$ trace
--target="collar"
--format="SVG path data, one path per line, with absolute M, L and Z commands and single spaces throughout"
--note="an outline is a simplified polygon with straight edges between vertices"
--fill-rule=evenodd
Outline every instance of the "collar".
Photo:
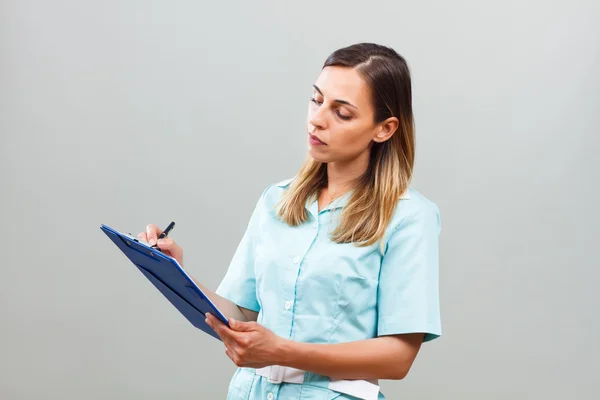
M 354 190 L 350 190 L 343 195 L 336 199 L 323 209 L 321 213 L 327 210 L 332 210 L 343 207 L 345 205 L 346 205 L 350 197 Z M 317 199 L 307 199 L 305 207 L 312 213 L 316 216 L 318 208 Z M 276 186 L 283 188 L 288 187 L 295 177 L 293 178 L 286 179 L 277 183 Z M 406 200 L 410 199 L 409 188 L 401 195 L 400 200 Z

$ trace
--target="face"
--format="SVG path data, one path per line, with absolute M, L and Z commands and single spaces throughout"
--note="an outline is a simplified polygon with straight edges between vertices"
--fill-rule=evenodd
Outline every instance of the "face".
M 377 124 L 374 121 L 374 110 L 368 85 L 353 68 L 335 67 L 326 67 L 322 70 L 315 83 L 309 105 L 307 123 L 307 137 L 310 155 L 315 159 L 324 163 L 350 161 L 369 151 L 371 145 L 374 141 L 379 142 L 389 139 L 396 129 L 398 120 L 394 117 Z M 321 140 L 325 144 L 317 144 L 311 134 Z

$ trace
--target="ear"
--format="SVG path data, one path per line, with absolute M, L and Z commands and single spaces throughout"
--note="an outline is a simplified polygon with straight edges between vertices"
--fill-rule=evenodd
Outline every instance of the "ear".
M 396 131 L 399 125 L 399 120 L 395 117 L 390 117 L 383 122 L 379 124 L 379 131 L 373 139 L 376 142 L 381 143 L 387 141 Z

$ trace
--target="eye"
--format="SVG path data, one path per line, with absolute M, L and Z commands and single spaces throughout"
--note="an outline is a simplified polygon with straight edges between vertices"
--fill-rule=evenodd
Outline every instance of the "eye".
M 346 116 L 342 114 L 341 114 L 339 110 L 336 110 L 335 112 L 338 117 L 346 121 L 351 119 L 353 117 L 349 116 Z M 320 105 L 323 102 L 319 102 L 316 98 L 312 97 L 311 96 L 310 101 L 316 104 Z
M 346 120 L 350 120 L 351 118 L 351 116 L 345 116 L 340 113 L 339 110 L 336 110 L 336 113 L 341 119 Z

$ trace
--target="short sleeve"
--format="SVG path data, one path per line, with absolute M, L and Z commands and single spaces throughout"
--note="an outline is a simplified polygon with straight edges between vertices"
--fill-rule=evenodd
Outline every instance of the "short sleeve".
M 256 282 L 254 270 L 255 248 L 255 239 L 259 232 L 259 224 L 263 210 L 266 207 L 265 202 L 265 194 L 270 186 L 264 190 L 256 204 L 243 235 L 232 258 L 226 274 L 217 289 L 215 293 L 229 300 L 240 306 L 254 311 L 259 313 L 260 307 L 256 294 Z
M 439 237 L 441 230 L 440 210 L 433 202 L 426 207 L 406 217 L 398 224 L 390 235 L 382 261 L 380 273 L 378 295 L 378 336 L 408 333 L 425 333 L 424 342 L 432 340 L 441 335 L 441 325 L 439 295 Z

